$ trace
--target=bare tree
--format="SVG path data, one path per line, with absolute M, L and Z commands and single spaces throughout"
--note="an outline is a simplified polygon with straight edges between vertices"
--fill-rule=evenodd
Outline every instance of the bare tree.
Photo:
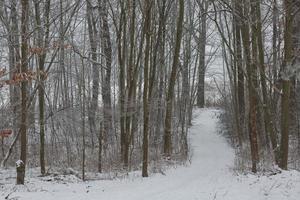
M 172 148 L 171 143 L 172 145 L 171 128 L 173 106 L 174 90 L 177 73 L 179 62 L 182 35 L 183 31 L 184 9 L 184 2 L 183 0 L 179 0 L 179 9 L 178 13 L 179 13 L 177 21 L 177 26 L 176 39 L 174 53 L 173 61 L 170 78 L 169 80 L 167 93 L 166 96 L 166 110 L 165 123 L 164 144 L 164 153 L 167 157 L 171 156 L 172 150 Z
M 25 171 L 27 152 L 27 97 L 27 82 L 22 80 L 21 85 L 21 113 L 20 130 L 21 138 L 20 136 L 21 146 L 21 150 L 20 159 L 17 163 L 17 184 L 24 184 L 25 176 Z M 21 3 L 22 8 L 22 12 L 21 17 L 22 15 L 21 24 L 21 73 L 27 73 L 28 65 L 28 22 L 29 1 L 27 0 L 22 0 Z

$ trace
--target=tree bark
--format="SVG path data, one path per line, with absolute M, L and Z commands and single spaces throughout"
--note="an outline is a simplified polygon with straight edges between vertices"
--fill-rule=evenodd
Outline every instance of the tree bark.
M 243 21 L 242 28 L 242 34 L 244 50 L 245 60 L 246 58 L 247 79 L 249 96 L 249 125 L 248 123 L 249 131 L 250 146 L 251 152 L 252 168 L 252 172 L 257 173 L 258 154 L 257 131 L 256 117 L 257 113 L 257 105 L 256 88 L 256 84 L 253 79 L 253 77 L 256 77 L 256 62 L 251 62 L 250 41 L 250 32 L 248 19 Z M 253 33 L 252 38 L 252 59 L 255 60 L 257 55 L 256 53 L 257 49 L 256 42 L 255 28 L 252 24 Z M 243 2 L 243 16 L 246 17 L 249 12 L 248 6 L 245 0 Z M 253 8 L 251 8 L 251 11 L 253 15 Z
M 21 111 L 20 132 L 21 148 L 20 161 L 22 161 L 24 165 L 24 173 L 21 172 L 17 173 L 17 184 L 24 184 L 25 176 L 26 159 L 27 151 L 27 83 L 24 79 L 21 83 Z M 27 0 L 22 0 L 21 3 L 21 57 L 21 73 L 27 73 L 28 63 L 28 36 L 29 38 L 28 31 L 28 21 L 29 1 Z
M 40 161 L 41 173 L 43 176 L 46 172 L 45 165 L 45 115 L 44 117 L 45 109 L 45 90 L 44 92 L 45 86 L 44 82 L 45 80 L 45 69 L 46 49 L 48 45 L 49 39 L 50 26 L 49 22 L 50 8 L 50 0 L 46 0 L 48 1 L 45 4 L 45 12 L 44 27 L 42 27 L 42 24 L 40 8 L 40 3 L 37 1 L 35 1 L 35 16 L 38 32 L 38 39 L 37 43 L 39 48 L 40 48 L 42 53 L 38 54 L 38 70 L 39 80 L 38 78 L 39 83 L 38 88 L 39 110 L 39 114 L 40 136 Z M 45 30 L 42 29 L 44 28 Z
M 104 51 L 105 59 L 105 71 L 104 80 L 102 84 L 102 89 L 103 111 L 103 135 L 102 137 L 111 139 L 112 137 L 111 132 L 112 134 L 112 119 L 111 98 L 111 76 L 112 54 L 112 48 L 109 28 L 108 23 L 108 19 L 107 0 L 98 0 L 99 8 L 99 15 L 101 19 L 101 27 L 102 29 L 100 33 L 102 47 Z
M 143 156 L 142 175 L 144 177 L 148 177 L 148 159 L 149 127 L 149 97 L 150 93 L 149 88 L 149 69 L 150 49 L 150 43 L 151 19 L 151 7 L 152 2 L 151 0 L 147 0 L 145 3 L 145 12 L 146 12 L 144 28 L 144 33 L 146 36 L 145 56 L 144 65 L 144 80 L 143 101 L 144 117 L 143 132 Z
M 284 0 L 285 17 L 285 21 L 284 44 L 284 56 L 283 69 L 283 73 L 281 77 L 282 84 L 281 115 L 281 131 L 280 154 L 280 158 L 279 167 L 286 170 L 288 166 L 288 155 L 289 147 L 288 149 L 289 143 L 289 113 L 290 105 L 289 107 L 290 101 L 290 76 L 288 72 L 292 66 L 292 59 L 293 55 L 292 50 L 292 20 L 293 22 L 292 15 L 292 0 Z
M 171 71 L 171 75 L 169 80 L 168 89 L 166 97 L 166 110 L 165 123 L 164 144 L 164 154 L 166 157 L 170 157 L 172 152 L 172 139 L 171 135 L 172 123 L 172 112 L 173 108 L 174 90 L 177 72 L 179 61 L 182 34 L 183 30 L 184 10 L 184 0 L 179 0 L 179 15 L 177 21 L 177 30 L 176 37 L 174 54 L 172 67 Z
M 198 2 L 200 8 L 199 19 L 201 21 L 201 25 L 199 41 L 199 57 L 198 76 L 198 84 L 197 89 L 198 87 L 197 98 L 197 106 L 200 108 L 204 108 L 205 102 L 205 78 L 206 64 L 205 60 L 206 48 L 207 25 L 206 26 L 207 20 L 207 14 L 206 14 L 208 7 L 208 1 L 204 0 L 206 1 Z
M 89 124 L 90 130 L 92 135 L 98 135 L 96 128 L 96 112 L 98 109 L 99 92 L 100 74 L 100 69 L 99 71 L 100 66 L 96 62 L 92 62 L 94 63 L 91 63 L 92 71 L 92 91 L 90 103 L 88 112 Z M 87 17 L 87 21 L 89 38 L 91 54 L 91 59 L 94 61 L 98 61 L 97 51 L 98 47 L 98 40 L 95 38 L 99 35 L 98 34 L 96 23 L 93 11 L 92 6 L 88 0 L 87 3 L 87 14 L 86 12 Z
M 275 161 L 278 165 L 278 156 L 277 139 L 274 130 L 274 128 L 271 116 L 270 107 L 270 100 L 268 97 L 268 93 L 266 79 L 265 67 L 264 50 L 264 46 L 262 36 L 262 32 L 261 13 L 260 2 L 256 1 L 253 2 L 253 3 L 256 8 L 255 19 L 256 24 L 257 28 L 257 40 L 258 44 L 259 62 L 260 75 L 261 79 L 261 83 L 263 102 L 264 118 L 265 127 L 265 131 L 267 135 L 267 137 L 270 137 L 273 152 L 275 156 Z
M 241 23 L 242 9 L 240 0 L 235 0 L 234 2 L 235 14 L 234 18 L 235 32 L 235 57 L 237 68 L 237 97 L 238 109 L 237 113 L 239 122 L 238 139 L 240 147 L 242 147 L 242 140 L 245 127 L 245 76 L 245 72 L 242 57 L 242 46 L 241 29 L 242 21 Z

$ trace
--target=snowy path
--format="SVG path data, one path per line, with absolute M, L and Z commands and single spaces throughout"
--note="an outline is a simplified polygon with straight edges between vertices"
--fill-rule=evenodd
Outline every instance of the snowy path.
M 300 173 L 295 171 L 285 172 L 279 175 L 268 177 L 265 176 L 259 177 L 253 175 L 243 176 L 237 176 L 229 169 L 233 166 L 234 158 L 234 153 L 223 138 L 216 133 L 217 120 L 215 117 L 215 110 L 208 109 L 206 110 L 196 110 L 195 117 L 190 133 L 191 144 L 193 153 L 191 166 L 185 167 L 180 167 L 166 171 L 166 176 L 158 174 L 154 175 L 149 178 L 130 178 L 122 180 L 104 181 L 98 181 L 82 183 L 54 184 L 50 182 L 35 183 L 24 186 L 27 187 L 10 195 L 10 198 L 16 197 L 23 200 L 37 200 L 41 199 L 46 200 L 114 200 L 212 200 L 216 199 L 223 200 L 265 200 L 269 199 L 276 200 L 300 200 Z M 3 193 L 0 192 L 0 200 Z

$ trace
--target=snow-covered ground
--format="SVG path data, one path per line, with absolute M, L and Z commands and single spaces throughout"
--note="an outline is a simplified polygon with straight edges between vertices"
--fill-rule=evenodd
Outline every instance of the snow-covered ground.
M 14 186 L 14 180 L 11 180 L 2 185 L 5 171 L 0 172 L 0 199 L 45 200 L 134 200 L 249 200 L 300 200 L 300 173 L 295 171 L 286 171 L 276 175 L 238 175 L 232 171 L 234 160 L 234 151 L 217 132 L 217 121 L 216 114 L 218 111 L 211 109 L 195 110 L 193 126 L 190 130 L 190 137 L 192 153 L 191 165 L 178 167 L 167 171 L 165 175 L 159 174 L 153 174 L 148 178 L 142 178 L 139 176 L 130 176 L 126 179 L 104 180 L 85 182 L 81 182 L 77 178 L 70 176 L 68 180 L 62 181 L 46 181 L 46 179 L 35 177 L 27 178 L 27 182 L 25 186 Z

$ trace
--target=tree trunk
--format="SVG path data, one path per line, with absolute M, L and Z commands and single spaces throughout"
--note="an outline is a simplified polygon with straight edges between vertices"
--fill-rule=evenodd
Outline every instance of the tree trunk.
M 26 159 L 27 151 L 27 83 L 24 79 L 21 83 L 21 111 L 20 132 L 21 148 L 20 161 L 23 162 L 24 166 L 24 172 L 23 174 L 23 169 L 17 172 L 17 184 L 24 184 L 25 176 Z M 21 2 L 21 6 L 22 12 L 21 17 L 21 73 L 27 73 L 28 63 L 28 21 L 29 1 L 27 0 L 22 0 Z
M 10 3 L 11 9 L 11 14 L 10 18 L 11 22 L 11 45 L 10 43 L 11 55 L 10 53 L 11 58 L 10 75 L 10 79 L 12 79 L 15 74 L 20 72 L 20 68 L 18 67 L 20 64 L 20 45 L 18 19 L 17 4 L 17 0 L 11 0 L 11 5 Z M 10 98 L 12 106 L 13 114 L 13 119 L 12 121 L 14 132 L 18 132 L 17 131 L 19 127 L 18 118 L 18 114 L 16 113 L 20 113 L 20 86 L 18 85 L 11 85 L 10 88 L 11 88 L 10 92 L 11 98 Z
M 273 152 L 275 156 L 275 161 L 278 165 L 278 156 L 277 139 L 274 130 L 272 119 L 270 115 L 271 115 L 270 108 L 270 101 L 268 97 L 268 93 L 266 79 L 265 67 L 264 54 L 264 48 L 262 36 L 262 25 L 261 20 L 260 2 L 256 1 L 253 2 L 253 3 L 256 8 L 255 21 L 256 21 L 257 31 L 258 53 L 259 51 L 259 65 L 261 81 L 262 92 L 263 100 L 264 119 L 265 127 L 265 131 L 267 135 L 267 137 L 270 137 Z
M 168 89 L 166 97 L 166 110 L 165 123 L 164 144 L 164 153 L 166 157 L 170 157 L 172 152 L 172 146 L 171 148 L 172 140 L 171 134 L 172 124 L 172 112 L 173 108 L 174 90 L 177 72 L 179 61 L 182 34 L 183 30 L 184 10 L 184 0 L 179 0 L 179 14 L 177 22 L 177 29 L 175 45 L 175 46 L 172 69 L 171 70 L 171 74 L 168 86 Z
M 149 69 L 150 49 L 150 43 L 151 19 L 151 4 L 152 4 L 151 0 L 147 0 L 145 3 L 145 9 L 146 17 L 145 15 L 144 34 L 146 35 L 146 39 L 144 67 L 144 80 L 143 101 L 144 117 L 143 136 L 143 157 L 142 176 L 144 177 L 148 177 L 148 157 L 149 125 L 149 104 L 148 100 L 149 96 L 147 95 L 151 92 L 149 92 Z
M 206 48 L 206 40 L 207 30 L 206 26 L 207 21 L 207 17 L 206 13 L 208 8 L 208 1 L 202 1 L 200 4 L 199 2 L 200 10 L 199 16 L 201 23 L 200 35 L 199 40 L 199 55 L 198 80 L 198 84 L 197 89 L 198 87 L 197 98 L 197 106 L 200 108 L 204 108 L 205 102 L 205 78 L 206 64 L 205 60 Z
M 125 9 L 125 5 L 124 0 L 121 5 L 121 9 L 119 27 L 119 31 L 117 35 L 118 46 L 118 50 L 119 72 L 119 93 L 120 115 L 120 131 L 121 139 L 120 137 L 121 149 L 121 160 L 124 166 L 124 168 L 128 168 L 128 146 L 127 137 L 128 139 L 125 129 L 125 98 L 125 73 L 126 55 L 125 57 L 126 48 L 125 44 L 126 38 L 126 24 Z
M 249 135 L 251 152 L 252 168 L 252 172 L 257 173 L 258 154 L 257 131 L 256 117 L 257 113 L 257 106 L 256 87 L 256 83 L 254 83 L 253 77 L 256 77 L 256 63 L 254 62 L 251 63 L 250 42 L 250 32 L 248 19 L 243 21 L 242 30 L 242 34 L 244 50 L 246 61 L 247 77 L 249 97 L 249 125 L 248 123 L 249 131 Z M 252 37 L 252 52 L 253 54 L 252 59 L 256 60 L 256 55 L 255 55 L 257 50 L 255 34 L 255 29 L 252 31 L 254 31 Z M 249 12 L 248 7 L 245 0 L 243 2 L 244 17 Z M 252 28 L 254 28 L 253 25 Z
M 102 84 L 102 90 L 103 110 L 103 136 L 101 137 L 112 139 L 112 119 L 111 98 L 111 75 L 112 53 L 112 48 L 109 28 L 108 24 L 107 1 L 108 0 L 98 0 L 99 8 L 99 15 L 101 19 L 101 29 L 102 29 L 100 33 L 102 47 L 104 51 L 105 59 L 105 68 L 106 66 L 105 72 L 104 81 Z
M 100 69 L 99 71 L 100 66 L 96 63 L 98 62 L 94 62 L 90 65 L 92 65 L 92 92 L 91 97 L 88 114 L 90 131 L 92 136 L 98 134 L 96 128 L 96 112 L 98 109 L 98 105 L 100 74 Z M 92 6 L 88 0 L 87 3 L 87 19 L 89 38 L 91 54 L 91 59 L 94 61 L 98 61 L 97 56 L 97 51 L 98 41 L 96 38 L 98 33 L 96 25 L 96 22 L 93 13 Z
M 284 44 L 284 56 L 283 69 L 283 73 L 281 77 L 282 83 L 282 89 L 281 112 L 281 133 L 280 154 L 280 158 L 279 167 L 286 170 L 288 166 L 288 157 L 289 135 L 289 112 L 290 106 L 289 108 L 290 100 L 290 76 L 288 72 L 292 66 L 292 60 L 293 56 L 292 47 L 292 21 L 293 23 L 292 14 L 292 4 L 291 0 L 284 0 L 285 16 L 285 21 Z
M 38 29 L 38 40 L 37 38 L 38 48 L 42 49 L 41 54 L 38 54 L 38 69 L 39 79 L 38 92 L 39 106 L 40 140 L 40 160 L 41 174 L 44 175 L 46 171 L 45 168 L 45 118 L 44 114 L 45 110 L 45 92 L 44 90 L 45 86 L 44 82 L 45 78 L 45 68 L 44 70 L 46 55 L 46 49 L 48 45 L 49 37 L 49 30 L 50 26 L 49 22 L 50 8 L 50 0 L 48 0 L 45 4 L 45 25 L 46 26 L 42 27 L 42 24 L 40 8 L 40 3 L 36 1 L 34 5 L 35 5 L 35 16 L 36 22 Z M 45 31 L 42 29 L 45 28 Z
M 237 114 L 239 119 L 239 124 L 238 137 L 240 147 L 242 147 L 242 139 L 244 134 L 245 120 L 245 79 L 245 75 L 242 57 L 242 48 L 241 27 L 242 23 L 240 17 L 241 15 L 242 17 L 242 9 L 240 0 L 235 0 L 234 6 L 236 11 L 236 16 L 234 16 L 235 33 L 235 51 L 236 55 L 235 56 L 237 68 L 237 74 L 238 78 L 237 83 L 237 97 L 238 109 Z

